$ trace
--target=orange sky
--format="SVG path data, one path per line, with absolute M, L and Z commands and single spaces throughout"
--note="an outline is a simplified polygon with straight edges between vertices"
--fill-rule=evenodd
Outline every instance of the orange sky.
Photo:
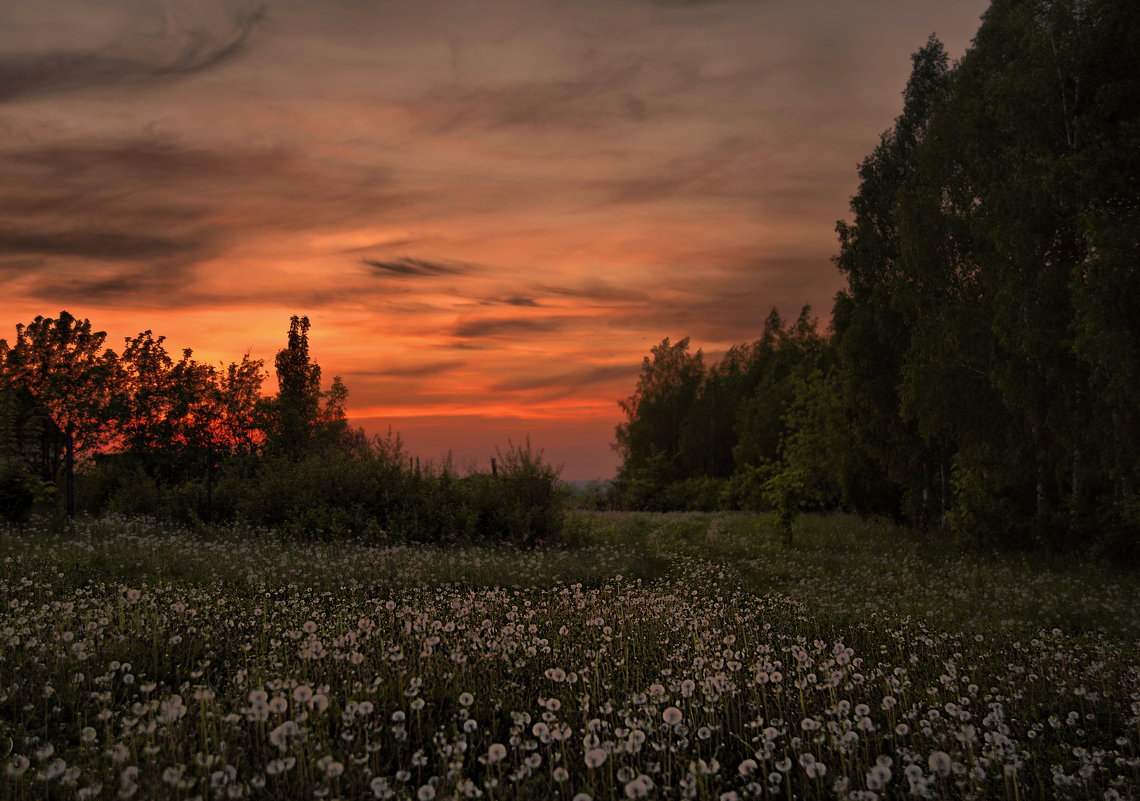
M 432 459 L 451 449 L 460 467 L 527 436 L 573 479 L 613 476 L 617 400 L 631 393 L 641 359 L 662 337 L 684 337 L 712 354 L 755 337 L 771 307 L 791 315 L 807 302 L 825 319 L 841 280 L 832 266 L 835 226 L 856 186 L 856 167 L 899 111 L 911 54 L 935 31 L 955 57 L 965 49 L 986 4 L 981 0 L 476 0 L 269 2 L 125 0 L 44 0 L 0 7 L 0 336 L 11 336 L 14 324 L 66 309 L 109 332 L 112 346 L 147 327 L 209 361 L 234 360 L 247 350 L 271 363 L 294 313 L 312 318 L 312 351 L 327 378 L 339 373 L 350 389 L 350 416 L 370 431 L 399 430 L 412 453 Z

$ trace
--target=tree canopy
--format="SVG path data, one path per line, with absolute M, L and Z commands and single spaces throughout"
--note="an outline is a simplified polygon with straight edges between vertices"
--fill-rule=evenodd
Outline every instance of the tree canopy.
M 933 35 L 914 55 L 900 115 L 859 167 L 860 186 L 851 201 L 852 219 L 838 223 L 839 251 L 834 262 L 847 283 L 836 298 L 829 335 L 792 333 L 769 324 L 761 341 L 734 349 L 699 381 L 684 430 L 714 432 L 731 420 L 732 470 L 721 504 L 742 504 L 758 496 L 742 489 L 759 482 L 761 503 L 827 508 L 834 505 L 924 526 L 948 525 L 982 541 L 1067 547 L 1090 541 L 1133 549 L 1140 519 L 1140 319 L 1140 5 L 1122 0 L 994 0 L 966 56 L 953 66 Z M 679 449 L 664 479 L 674 483 L 729 474 L 719 446 L 707 442 Z M 618 441 L 652 422 L 627 400 Z M 628 482 L 644 470 L 644 451 L 625 448 L 622 476 Z M 724 396 L 720 385 L 745 386 Z

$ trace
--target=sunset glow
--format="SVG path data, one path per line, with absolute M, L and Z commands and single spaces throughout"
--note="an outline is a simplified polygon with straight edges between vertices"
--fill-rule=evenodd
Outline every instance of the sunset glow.
M 265 3 L 47 0 L 0 9 L 0 337 L 11 337 L 15 324 L 65 309 L 107 331 L 112 348 L 145 328 L 166 336 L 172 353 L 189 346 L 205 362 L 233 361 L 246 352 L 271 364 L 293 313 L 312 319 L 312 353 L 327 381 L 340 374 L 349 388 L 349 418 L 370 432 L 398 431 L 412 454 L 431 460 L 451 451 L 458 466 L 487 459 L 497 447 L 529 437 L 571 480 L 612 476 L 618 459 L 611 449 L 620 399 L 632 391 L 643 355 L 664 337 L 689 337 L 708 354 L 756 337 L 771 307 L 793 316 L 807 302 L 825 319 L 842 280 L 834 268 L 835 228 L 857 183 L 856 166 L 899 111 L 911 53 L 935 31 L 954 57 L 964 52 L 986 3 L 897 0 L 563 2 L 552 0 L 409 3 L 271 0 Z

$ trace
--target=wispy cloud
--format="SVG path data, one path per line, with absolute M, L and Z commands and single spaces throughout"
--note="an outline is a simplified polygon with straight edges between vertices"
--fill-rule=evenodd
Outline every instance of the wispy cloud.
M 446 361 L 396 367 L 375 371 L 353 373 L 357 375 L 370 375 L 390 377 L 419 377 L 443 374 L 464 367 L 468 362 L 458 360 Z
M 511 392 L 541 389 L 575 390 L 616 381 L 634 379 L 641 368 L 638 364 L 627 365 L 604 365 L 576 370 L 547 376 L 538 376 L 518 378 L 496 383 L 491 387 L 494 392 Z
M 530 0 L 380 2 L 268 0 L 43 0 L 0 2 L 0 273 L 7 323 L 66 308 L 123 335 L 151 326 L 177 343 L 225 360 L 247 348 L 271 360 L 293 312 L 312 315 L 314 352 L 327 373 L 350 376 L 351 408 L 391 412 L 560 419 L 583 413 L 613 425 L 643 356 L 662 336 L 688 336 L 709 352 L 756 337 L 771 306 L 792 315 L 807 301 L 825 318 L 836 288 L 834 227 L 857 183 L 856 166 L 897 113 L 911 53 L 934 28 L 960 53 L 988 0 L 881 0 L 874 16 L 846 0 L 626 0 L 600 3 Z M 612 459 L 600 434 L 595 450 Z
M 465 273 L 470 270 L 470 266 L 451 262 L 431 261 L 418 258 L 404 257 L 392 260 L 360 259 L 362 263 L 372 268 L 377 275 L 403 277 L 453 275 Z
M 522 295 L 509 295 L 509 296 L 489 298 L 482 301 L 484 304 L 491 305 L 497 304 L 508 305 L 518 307 L 539 307 L 542 305 L 536 298 Z
M 650 299 L 649 291 L 642 289 L 615 286 L 601 281 L 590 281 L 578 286 L 539 285 L 537 289 L 548 294 L 597 302 L 641 301 Z
M 266 15 L 263 7 L 237 18 L 229 31 L 219 37 L 199 29 L 148 42 L 144 52 L 130 52 L 141 48 L 123 43 L 112 44 L 99 49 L 0 54 L 0 102 L 36 97 L 48 94 L 111 86 L 138 86 L 175 80 L 216 68 L 236 58 L 246 49 L 252 32 Z
M 536 129 L 596 128 L 605 124 L 605 120 L 617 116 L 644 117 L 644 104 L 630 104 L 627 91 L 637 79 L 642 63 L 640 59 L 626 56 L 585 70 L 571 78 L 548 80 L 531 79 L 514 81 L 502 86 L 483 88 L 452 84 L 438 85 L 422 96 L 406 104 L 406 110 L 435 135 L 474 128 L 501 128 L 522 127 Z
M 201 239 L 192 240 L 117 231 L 89 230 L 23 231 L 0 228 L 0 255 L 15 254 L 37 254 L 55 256 L 77 256 L 100 260 L 119 261 L 153 260 L 168 257 L 201 253 L 209 249 L 209 242 Z
M 463 339 L 472 339 L 549 332 L 555 331 L 562 327 L 563 321 L 555 319 L 503 318 L 483 318 L 461 322 L 450 331 L 453 336 Z

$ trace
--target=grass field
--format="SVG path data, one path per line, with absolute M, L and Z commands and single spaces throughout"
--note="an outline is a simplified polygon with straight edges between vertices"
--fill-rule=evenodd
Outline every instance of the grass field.
M 805 518 L 788 548 L 761 515 L 597 515 L 574 519 L 575 546 L 530 550 L 380 546 L 356 541 L 309 543 L 256 531 L 180 531 L 142 520 L 88 521 L 63 536 L 31 527 L 0 532 L 0 797 L 27 798 L 388 798 L 427 799 L 796 798 L 1136 799 L 1140 789 L 1140 577 L 1100 565 L 962 550 L 939 539 L 841 517 Z

